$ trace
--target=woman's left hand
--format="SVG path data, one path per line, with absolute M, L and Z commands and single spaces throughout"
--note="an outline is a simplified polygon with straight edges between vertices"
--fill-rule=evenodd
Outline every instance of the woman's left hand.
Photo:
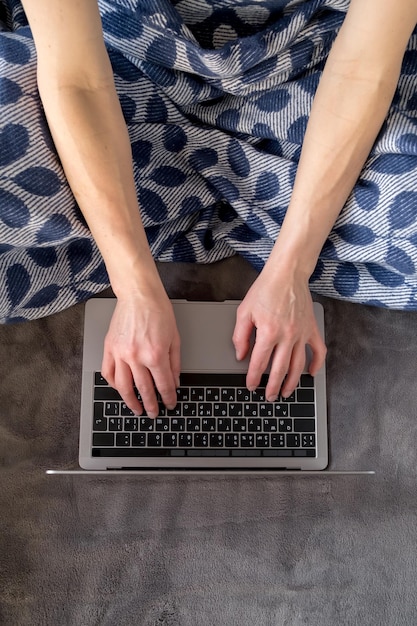
M 296 387 L 305 366 L 306 353 L 305 349 L 307 344 L 311 347 L 312 357 L 308 371 L 314 376 L 324 363 L 327 350 L 316 322 L 307 278 L 288 275 L 285 271 L 265 266 L 264 270 L 259 275 L 238 308 L 233 340 L 238 360 L 244 359 L 249 350 L 252 331 L 256 328 L 256 337 L 249 364 L 246 381 L 248 389 L 253 390 L 258 386 L 262 375 L 270 364 L 269 380 L 266 389 L 266 399 L 273 402 L 280 392 L 283 397 L 288 397 Z

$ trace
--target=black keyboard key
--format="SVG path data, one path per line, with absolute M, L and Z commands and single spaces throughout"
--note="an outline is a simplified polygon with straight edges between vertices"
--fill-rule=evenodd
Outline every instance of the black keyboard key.
M 292 423 L 293 425 L 292 419 L 279 419 L 278 422 L 278 428 L 279 432 L 291 432 L 292 430 Z
M 222 433 L 211 433 L 210 436 L 210 447 L 214 448 L 218 447 L 222 447 L 224 442 L 224 437 Z
M 130 437 L 131 437 L 130 433 L 117 433 L 116 436 L 116 446 L 121 447 L 126 447 L 130 446 Z
M 213 406 L 213 415 L 217 417 L 226 417 L 228 414 L 228 405 L 225 403 L 214 403 Z
M 274 406 L 274 411 L 275 417 L 279 418 L 280 417 L 288 417 L 288 405 L 285 403 L 275 403 Z
M 107 431 L 107 418 L 101 417 L 94 417 L 93 420 L 93 431 Z
M 270 435 L 266 433 L 262 433 L 264 434 L 257 434 L 256 437 L 256 447 L 259 448 L 266 448 L 270 446 Z
M 176 447 L 177 445 L 178 436 L 177 433 L 163 433 L 163 446 L 166 447 Z
M 216 419 L 211 417 L 209 418 L 202 418 L 201 423 L 201 425 L 202 431 L 207 432 L 214 432 L 216 429 Z
M 297 402 L 300 403 L 314 403 L 314 389 L 306 388 L 298 388 L 297 391 Z
M 203 417 L 211 417 L 213 414 L 213 405 L 210 403 L 204 402 L 206 403 L 199 403 L 197 407 L 197 412 L 198 416 Z
M 264 432 L 277 432 L 278 428 L 277 423 L 277 419 L 275 418 L 265 418 L 263 421 L 263 428 Z
M 220 400 L 220 389 L 218 388 L 206 388 L 206 398 L 205 398 L 207 402 L 219 402 Z
M 239 457 L 257 457 L 261 455 L 261 451 L 256 449 L 241 449 L 239 450 L 232 450 L 231 452 L 232 456 Z
M 251 401 L 254 402 L 260 403 L 264 403 L 266 399 L 265 396 L 265 389 L 259 388 L 252 392 L 251 393 Z
M 139 423 L 140 431 L 153 431 L 155 426 L 155 419 L 146 417 L 141 417 Z
M 119 393 L 114 389 L 110 387 L 94 387 L 94 400 L 113 401 L 111 400 L 117 401 L 121 401 L 122 399 Z
M 118 416 L 120 411 L 120 403 L 118 402 L 106 402 L 104 406 L 104 411 L 106 416 Z
M 148 446 L 152 447 L 157 446 L 161 446 L 162 442 L 162 437 L 161 433 L 148 433 Z
M 301 444 L 303 448 L 308 448 L 315 447 L 316 443 L 316 441 L 315 434 L 303 434 L 301 438 Z
M 257 417 L 259 414 L 259 408 L 258 404 L 254 403 L 245 403 L 243 407 L 244 415 L 244 416 L 249 417 Z
M 244 433 L 240 435 L 241 439 L 241 447 L 244 448 L 254 447 L 255 443 L 255 437 L 254 433 Z
M 296 419 L 298 418 L 294 419 L 294 431 L 302 433 L 303 432 L 307 433 L 314 432 L 315 432 L 316 428 L 316 426 L 315 419 Z
M 233 402 L 228 405 L 229 409 L 228 413 L 230 417 L 241 417 L 243 414 L 243 405 L 244 404 L 240 403 Z
M 142 447 L 146 446 L 146 433 L 133 433 L 131 437 L 132 437 L 132 446 L 135 447 Z
M 179 447 L 192 447 L 193 443 L 193 435 L 190 433 L 185 433 L 181 432 L 178 437 L 178 443 Z
M 190 390 L 187 388 L 178 388 L 177 391 L 177 400 L 181 402 L 182 401 L 189 401 L 190 399 Z
M 182 404 L 182 414 L 187 417 L 188 416 L 196 416 L 197 414 L 197 404 L 194 402 L 187 402 Z
M 235 388 L 222 388 L 221 391 L 221 401 L 224 402 L 235 402 L 236 398 Z
M 123 416 L 133 416 L 134 414 L 128 406 L 123 402 L 121 404 L 120 410 L 120 414 Z
M 101 374 L 100 372 L 95 372 L 94 383 L 95 385 L 102 386 L 108 386 L 108 382 L 106 380 Z
M 232 422 L 231 418 L 225 418 L 221 417 L 223 418 L 218 418 L 217 423 L 217 428 L 219 432 L 227 432 L 231 431 L 231 426 Z
M 284 398 L 285 397 L 282 397 L 285 402 L 291 403 L 295 402 L 295 391 L 293 391 L 290 395 Z
M 239 447 L 240 443 L 239 442 L 239 435 L 236 433 L 226 433 L 225 436 L 225 446 L 229 448 L 234 448 Z
M 235 432 L 245 432 L 247 429 L 247 422 L 246 418 L 234 418 L 232 421 L 232 431 Z
M 155 430 L 158 432 L 166 432 L 170 430 L 170 422 L 169 418 L 165 417 L 157 417 L 155 420 Z
M 261 432 L 262 430 L 262 420 L 258 418 L 248 418 L 247 421 L 247 428 L 249 432 Z
M 172 449 L 174 450 L 171 450 L 171 456 L 177 456 L 177 457 L 181 456 L 185 456 L 185 450 L 176 449 Z
M 186 430 L 189 432 L 197 432 L 201 431 L 201 419 L 198 417 L 194 418 L 188 418 L 186 421 Z
M 205 392 L 204 388 L 192 388 L 190 394 L 190 400 L 194 402 L 204 402 L 205 400 Z
M 112 433 L 94 433 L 93 436 L 93 446 L 98 447 L 113 446 L 114 444 L 114 434 Z
M 283 434 L 271 434 L 271 447 L 276 447 L 285 448 L 285 435 Z
M 171 456 L 171 450 L 167 448 L 128 447 L 124 448 L 125 447 L 101 448 L 96 447 L 92 449 L 92 457 L 138 457 L 136 458 L 144 457 L 167 457 Z
M 294 457 L 306 457 L 307 455 L 307 449 L 295 449 L 294 452 Z
M 306 404 L 294 404 L 290 405 L 290 417 L 315 417 L 315 404 L 310 404 L 304 403 Z
M 168 416 L 177 417 L 181 417 L 182 415 L 182 403 L 177 403 L 177 404 L 174 409 L 167 409 L 166 411 L 166 415 Z
M 314 377 L 309 374 L 302 374 L 300 380 L 300 386 L 303 387 L 314 387 Z
M 123 418 L 117 417 L 119 418 L 109 418 L 108 423 L 108 429 L 111 431 L 122 431 L 123 429 Z
M 274 415 L 274 405 L 271 403 L 263 403 L 259 405 L 259 413 L 260 417 L 273 417 Z
M 208 447 L 209 443 L 209 434 L 207 433 L 195 433 L 194 436 L 194 446 L 197 447 Z
M 137 431 L 139 426 L 139 421 L 137 417 L 126 417 L 124 420 L 124 430 L 130 432 Z
M 104 403 L 102 402 L 94 402 L 94 418 L 99 418 L 104 416 Z
M 287 439 L 287 447 L 290 448 L 296 448 L 300 447 L 300 436 L 297 432 L 296 434 L 288 434 L 286 435 Z
M 245 388 L 241 388 L 236 390 L 236 400 L 239 402 L 250 402 L 251 398 L 251 392 L 247 389 Z
M 175 432 L 180 432 L 185 431 L 185 418 L 181 418 L 173 417 L 171 419 L 171 430 Z

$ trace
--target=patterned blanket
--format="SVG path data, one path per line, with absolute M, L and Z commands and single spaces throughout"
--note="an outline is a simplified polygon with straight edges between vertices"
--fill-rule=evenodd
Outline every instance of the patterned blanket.
M 329 50 L 348 9 L 347 0 L 99 0 L 105 39 L 114 72 L 117 89 L 132 144 L 135 179 L 143 220 L 153 255 L 157 260 L 208 263 L 239 253 L 260 271 L 278 234 L 289 201 L 311 103 Z M 37 92 L 35 48 L 29 28 L 19 0 L 0 0 L 0 321 L 8 322 L 45 316 L 89 297 L 109 286 L 104 264 L 66 181 L 52 141 Z M 323 249 L 311 282 L 311 290 L 329 296 L 388 307 L 417 309 L 417 35 L 415 31 L 406 50 L 400 81 L 387 119 L 362 172 Z

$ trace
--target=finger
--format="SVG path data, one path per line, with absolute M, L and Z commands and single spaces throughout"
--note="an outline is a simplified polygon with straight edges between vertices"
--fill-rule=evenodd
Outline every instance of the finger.
M 245 358 L 249 350 L 250 344 L 250 340 L 254 327 L 254 325 L 250 317 L 240 313 L 238 307 L 236 318 L 236 322 L 232 338 L 236 353 L 236 359 L 240 361 Z
M 316 328 L 310 341 L 308 342 L 311 348 L 312 352 L 312 357 L 309 366 L 309 373 L 313 376 L 319 371 L 324 364 L 327 352 L 327 348 L 324 342 L 318 329 Z
M 246 378 L 246 383 L 249 390 L 253 390 L 259 386 L 262 374 L 264 373 L 267 368 L 272 355 L 276 347 L 276 341 L 272 341 L 264 332 L 258 330 L 255 343 L 252 352 Z
M 169 353 L 171 370 L 174 378 L 174 382 L 176 387 L 180 386 L 181 359 L 180 348 L 180 338 L 178 334 L 173 341 L 171 346 L 170 355 Z
M 142 403 L 148 417 L 153 418 L 157 417 L 159 413 L 159 407 L 155 389 L 154 381 L 150 371 L 146 367 L 140 366 L 133 366 L 132 369 L 133 377 L 136 386 L 139 392 Z
M 271 361 L 270 373 L 269 374 L 267 386 L 265 392 L 266 399 L 269 401 L 275 401 L 280 391 L 284 379 L 287 373 L 290 361 L 292 349 L 292 345 L 282 343 L 276 347 L 273 355 Z
M 114 387 L 115 383 L 114 379 L 115 369 L 115 363 L 113 358 L 110 352 L 105 349 L 104 351 L 101 368 L 101 373 L 110 386 Z
M 114 386 L 117 390 L 128 407 L 137 415 L 142 415 L 143 411 L 142 405 L 138 398 L 134 389 L 134 381 L 131 369 L 128 364 L 123 361 L 119 360 L 115 369 L 114 382 Z
M 159 392 L 163 403 L 169 409 L 173 409 L 176 405 L 177 402 L 176 381 L 171 368 L 169 359 L 167 359 L 165 364 L 158 368 L 154 368 L 151 372 L 155 385 Z
M 302 372 L 304 371 L 306 358 L 305 346 L 303 342 L 297 342 L 294 346 L 286 377 L 281 390 L 281 395 L 285 398 L 289 397 L 298 385 Z

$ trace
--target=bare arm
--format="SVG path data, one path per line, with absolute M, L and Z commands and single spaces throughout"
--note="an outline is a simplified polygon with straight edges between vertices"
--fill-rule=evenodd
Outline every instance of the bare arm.
M 112 287 L 118 299 L 118 305 L 106 341 L 102 372 L 119 390 L 131 408 L 140 413 L 141 407 L 133 392 L 133 380 L 140 389 L 149 413 L 157 413 L 157 407 L 150 370 L 166 403 L 173 406 L 176 398 L 175 386 L 179 371 L 179 341 L 172 310 L 152 258 L 140 217 L 134 182 L 129 137 L 115 88 L 112 70 L 104 43 L 100 17 L 96 0 L 24 0 L 23 4 L 32 29 L 38 56 L 38 86 L 50 129 L 69 183 L 105 261 Z M 139 334 L 138 325 L 143 336 L 146 328 L 152 336 L 149 349 L 139 363 L 138 354 L 148 339 L 141 337 L 142 345 L 138 347 Z M 155 329 L 155 319 L 161 319 L 160 327 Z M 161 338 L 161 327 L 166 335 Z M 142 315 L 140 326 L 137 318 Z
M 352 0 L 347 16 L 330 53 L 315 97 L 305 137 L 291 201 L 279 236 L 268 261 L 238 311 L 234 340 L 238 356 L 244 355 L 248 348 L 248 339 L 254 325 L 257 329 L 257 337 L 248 372 L 247 383 L 250 388 L 256 386 L 271 357 L 271 371 L 266 395 L 272 399 L 278 392 L 285 377 L 282 393 L 288 396 L 295 386 L 304 367 L 306 343 L 314 349 L 310 372 L 315 373 L 324 361 L 326 350 L 315 323 L 308 283 L 323 245 L 358 177 L 388 111 L 398 80 L 405 48 L 417 20 L 417 0 Z

